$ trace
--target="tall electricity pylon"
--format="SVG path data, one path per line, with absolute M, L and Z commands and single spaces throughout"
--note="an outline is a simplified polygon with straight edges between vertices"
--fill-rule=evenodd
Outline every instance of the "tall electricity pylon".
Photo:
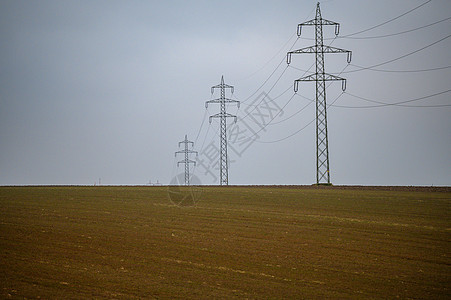
M 301 35 L 302 26 L 315 25 L 315 45 L 293 51 L 287 52 L 287 64 L 291 63 L 291 54 L 315 53 L 316 57 L 316 72 L 310 75 L 299 78 L 294 83 L 294 91 L 298 92 L 298 85 L 300 81 L 316 81 L 316 148 L 317 184 L 330 184 L 329 154 L 328 145 L 327 115 L 326 94 L 325 81 L 342 80 L 342 90 L 346 90 L 346 79 L 340 77 L 325 73 L 324 62 L 324 53 L 347 53 L 347 62 L 350 63 L 352 53 L 351 51 L 323 45 L 323 25 L 335 25 L 335 35 L 339 35 L 339 23 L 334 22 L 321 18 L 320 5 L 318 1 L 316 11 L 316 15 L 315 19 L 299 24 L 297 28 L 297 36 Z
M 184 150 L 179 151 L 175 152 L 175 156 L 180 153 L 184 153 L 185 155 L 185 159 L 177 163 L 177 167 L 181 163 L 185 164 L 185 185 L 190 185 L 189 179 L 190 181 L 189 170 L 189 164 L 192 163 L 196 165 L 195 161 L 189 159 L 189 154 L 194 153 L 195 153 L 197 157 L 197 151 L 189 150 L 189 144 L 191 144 L 193 148 L 194 144 L 193 142 L 188 140 L 186 134 L 185 136 L 185 140 L 180 142 L 179 143 L 179 148 L 182 143 L 185 144 L 184 149 Z
M 229 99 L 225 97 L 225 89 L 227 88 L 231 89 L 232 95 L 234 91 L 234 87 L 224 83 L 223 75 L 221 78 L 221 83 L 212 87 L 210 92 L 213 94 L 215 89 L 220 89 L 220 98 L 208 101 L 206 101 L 206 109 L 209 103 L 220 103 L 220 113 L 213 115 L 209 117 L 209 122 L 211 123 L 212 118 L 220 118 L 220 156 L 219 160 L 220 174 L 220 185 L 228 185 L 228 160 L 227 151 L 226 120 L 229 117 L 233 117 L 235 122 L 237 121 L 237 117 L 226 112 L 226 103 L 237 103 L 238 109 L 240 105 L 240 101 Z

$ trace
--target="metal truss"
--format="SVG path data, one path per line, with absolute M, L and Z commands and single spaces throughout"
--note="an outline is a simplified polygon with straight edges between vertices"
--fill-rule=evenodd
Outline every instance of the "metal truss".
M 315 25 L 315 45 L 288 52 L 287 55 L 287 64 L 291 64 L 291 58 L 292 54 L 315 54 L 316 58 L 316 73 L 299 78 L 294 83 L 294 91 L 297 92 L 299 83 L 305 81 L 316 81 L 316 154 L 317 158 L 316 160 L 317 174 L 316 178 L 317 184 L 330 184 L 329 152 L 328 147 L 327 113 L 326 92 L 325 81 L 342 81 L 342 90 L 346 90 L 346 79 L 333 75 L 325 73 L 324 62 L 324 53 L 347 53 L 347 63 L 351 62 L 352 51 L 323 45 L 323 25 L 335 25 L 335 35 L 339 35 L 339 23 L 327 20 L 322 18 L 319 3 L 317 3 L 316 14 L 315 19 L 299 24 L 297 28 L 297 36 L 301 35 L 302 26 Z
M 195 153 L 197 157 L 198 154 L 197 151 L 190 150 L 189 147 L 189 143 L 193 148 L 194 144 L 193 142 L 188 140 L 186 134 L 185 136 L 185 140 L 179 142 L 179 148 L 181 144 L 184 144 L 184 150 L 179 151 L 175 152 L 175 156 L 177 156 L 177 154 L 185 154 L 185 158 L 177 163 L 177 167 L 182 162 L 185 166 L 185 185 L 190 185 L 189 164 L 193 162 L 194 166 L 197 165 L 195 161 L 189 159 L 189 154 Z
M 227 144 L 227 140 L 226 131 L 227 125 L 226 118 L 233 117 L 235 122 L 237 121 L 237 117 L 233 115 L 226 112 L 226 104 L 233 103 L 237 103 L 238 107 L 240 103 L 239 101 L 226 98 L 226 94 L 225 90 L 230 89 L 232 94 L 234 91 L 234 87 L 226 84 L 225 85 L 223 75 L 221 78 L 221 83 L 212 87 L 211 91 L 213 95 L 215 89 L 220 89 L 220 98 L 212 100 L 206 102 L 206 108 L 208 108 L 208 104 L 213 103 L 220 104 L 220 112 L 216 114 L 209 117 L 209 121 L 211 124 L 212 118 L 220 118 L 220 156 L 219 160 L 220 176 L 220 185 L 228 185 L 228 165 Z

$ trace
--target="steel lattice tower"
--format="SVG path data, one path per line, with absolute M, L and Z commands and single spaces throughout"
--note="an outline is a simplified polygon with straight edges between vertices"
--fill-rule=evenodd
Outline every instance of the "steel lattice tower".
M 291 54 L 315 53 L 316 59 L 316 72 L 310 75 L 299 78 L 294 83 L 294 91 L 298 92 L 298 85 L 300 81 L 316 81 L 316 148 L 317 184 L 330 184 L 329 154 L 328 145 L 327 114 L 326 91 L 325 81 L 342 80 L 342 90 L 346 90 L 346 79 L 340 77 L 325 73 L 324 62 L 324 53 L 348 53 L 347 60 L 349 64 L 351 60 L 351 51 L 323 45 L 323 25 L 335 25 L 335 35 L 339 35 L 339 23 L 334 22 L 321 18 L 320 4 L 318 1 L 316 11 L 316 15 L 315 19 L 299 24 L 297 28 L 297 36 L 301 35 L 302 26 L 311 25 L 315 25 L 315 45 L 293 51 L 287 53 L 287 64 L 291 63 Z
M 220 118 L 220 156 L 219 160 L 220 176 L 220 185 L 228 185 L 228 164 L 227 145 L 227 141 L 226 130 L 227 126 L 226 119 L 229 117 L 233 117 L 235 122 L 237 121 L 237 117 L 226 112 L 226 103 L 237 103 L 239 108 L 240 101 L 230 99 L 225 97 L 226 93 L 225 91 L 228 87 L 233 95 L 234 87 L 226 84 L 225 85 L 223 75 L 221 78 L 221 83 L 212 87 L 210 92 L 213 94 L 215 89 L 220 89 L 220 98 L 212 100 L 206 102 L 206 109 L 209 103 L 220 103 L 220 113 L 213 115 L 209 117 L 209 122 L 211 123 L 212 118 Z
M 184 160 L 178 162 L 177 165 L 178 167 L 180 163 L 186 164 L 185 165 L 185 185 L 190 185 L 189 166 L 190 162 L 196 165 L 195 161 L 189 159 L 189 154 L 194 153 L 195 153 L 197 157 L 197 151 L 189 150 L 189 144 L 191 144 L 193 148 L 194 144 L 191 140 L 190 142 L 187 138 L 187 135 L 185 135 L 185 140 L 179 142 L 179 148 L 182 143 L 184 144 L 184 150 L 179 151 L 175 152 L 175 156 L 180 153 L 184 153 L 186 155 L 185 156 Z

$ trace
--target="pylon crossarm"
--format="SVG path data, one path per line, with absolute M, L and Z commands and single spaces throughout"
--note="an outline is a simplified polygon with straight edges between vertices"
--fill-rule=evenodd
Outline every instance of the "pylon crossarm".
M 339 26 L 339 23 L 335 22 L 322 18 L 321 21 L 321 25 L 332 25 Z
M 215 99 L 211 100 L 205 102 L 208 103 L 219 103 L 223 102 L 228 103 L 240 103 L 238 102 L 240 101 L 227 98 L 223 98 L 225 99 L 217 98 L 219 99 Z
M 347 62 L 350 63 L 352 58 L 352 51 L 346 50 L 347 49 L 342 49 L 334 47 L 327 46 L 323 46 L 323 53 L 347 53 Z
M 339 48 L 323 45 L 322 48 L 323 52 L 326 53 L 346 53 L 351 52 L 351 51 Z
M 232 93 L 234 92 L 234 88 L 233 86 L 222 83 L 223 84 L 219 84 L 211 87 L 212 93 L 214 92 L 214 89 L 219 88 L 230 88 Z
M 324 81 L 337 81 L 341 80 L 342 84 L 342 91 L 345 91 L 346 89 L 346 79 L 344 78 L 333 75 L 326 73 L 325 73 Z
M 298 31 L 300 31 L 300 27 L 305 26 L 312 25 L 316 25 L 316 19 L 314 19 L 298 24 Z
M 225 98 L 225 103 L 237 103 L 238 105 L 239 108 L 240 101 L 227 98 Z
M 337 81 L 339 80 L 346 81 L 346 79 L 341 77 L 336 76 L 331 74 L 325 73 L 323 78 L 318 78 L 317 73 L 316 73 L 306 76 L 302 77 L 296 80 L 297 81 L 335 81 L 333 80 Z
M 317 79 L 316 73 L 306 76 L 300 78 L 295 81 L 316 81 Z
M 215 103 L 221 103 L 222 99 L 215 99 L 207 101 L 206 100 L 206 104 Z
M 214 118 L 227 117 L 232 117 L 236 118 L 237 117 L 233 115 L 228 113 L 217 113 L 217 114 L 210 116 L 210 118 Z
M 298 23 L 297 31 L 297 35 L 298 37 L 301 36 L 302 26 L 317 25 L 334 25 L 335 27 L 335 35 L 337 35 L 339 34 L 339 30 L 340 24 L 335 22 L 324 19 L 320 19 L 320 22 L 317 22 L 317 19 L 313 19 L 299 24 Z
M 288 52 L 287 55 L 287 64 L 290 64 L 291 62 L 291 55 L 293 54 L 310 53 L 316 53 L 316 47 L 314 46 L 309 46 L 311 47 L 307 47 L 292 51 Z
M 332 74 L 324 73 L 324 79 L 322 79 L 326 81 L 341 80 L 345 80 L 344 78 L 333 75 Z
M 311 54 L 319 52 L 318 51 L 316 46 L 309 46 L 311 47 L 307 47 L 292 51 L 288 52 L 287 55 L 287 64 L 290 64 L 292 59 L 291 56 L 293 54 L 302 54 L 307 53 Z M 347 50 L 334 47 L 326 46 L 322 46 L 322 52 L 325 53 L 347 53 L 347 62 L 350 63 L 352 58 L 352 51 Z
M 314 46 L 311 46 L 307 47 L 296 50 L 288 52 L 289 53 L 293 54 L 306 53 L 316 53 L 317 51 L 316 52 L 316 47 Z
M 188 160 L 190 159 L 186 160 L 184 160 L 186 159 L 182 160 L 176 163 L 179 165 L 180 163 L 187 164 L 192 163 L 196 164 L 196 162 L 192 160 Z
M 230 103 L 237 103 L 237 107 L 240 108 L 240 101 L 235 100 L 227 98 L 223 98 L 225 99 L 217 99 L 206 101 L 205 106 L 207 108 L 208 108 L 208 104 L 213 103 L 213 104 Z

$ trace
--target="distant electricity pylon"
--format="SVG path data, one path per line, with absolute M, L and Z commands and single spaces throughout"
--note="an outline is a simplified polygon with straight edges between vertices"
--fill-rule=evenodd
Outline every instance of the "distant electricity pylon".
M 297 28 L 297 36 L 301 35 L 302 26 L 311 25 L 315 25 L 315 45 L 293 51 L 287 52 L 287 64 L 291 63 L 291 54 L 315 53 L 316 57 L 316 72 L 310 75 L 295 80 L 294 85 L 294 91 L 298 92 L 298 85 L 300 81 L 316 81 L 316 154 L 317 158 L 316 162 L 317 170 L 317 184 L 330 184 L 329 154 L 328 147 L 328 141 L 326 101 L 326 92 L 325 81 L 342 80 L 342 90 L 346 90 L 346 79 L 340 77 L 325 73 L 324 62 L 324 53 L 347 53 L 347 62 L 350 63 L 352 52 L 347 50 L 323 45 L 323 25 L 335 25 L 335 35 L 339 35 L 339 23 L 334 22 L 321 18 L 320 5 L 318 1 L 316 11 L 316 15 L 315 19 L 299 24 Z
M 191 144 L 193 148 L 194 144 L 193 142 L 188 140 L 186 134 L 185 136 L 185 140 L 180 142 L 179 143 L 179 148 L 182 143 L 184 144 L 184 150 L 179 151 L 175 152 L 175 156 L 177 156 L 177 154 L 183 153 L 185 154 L 185 158 L 177 163 L 177 167 L 181 163 L 185 164 L 185 185 L 190 185 L 189 166 L 190 162 L 196 165 L 195 161 L 189 159 L 189 154 L 194 153 L 195 153 L 197 157 L 197 151 L 189 150 L 189 144 Z
M 223 75 L 221 78 L 221 83 L 212 87 L 210 92 L 213 94 L 215 89 L 220 89 L 220 98 L 212 100 L 206 102 L 206 109 L 209 103 L 220 103 L 220 113 L 213 115 L 209 117 L 209 122 L 211 123 L 212 118 L 220 118 L 220 156 L 219 160 L 220 174 L 220 185 L 228 185 L 228 163 L 227 148 L 226 125 L 226 117 L 233 117 L 235 122 L 237 121 L 237 117 L 226 112 L 226 103 L 237 103 L 238 109 L 240 105 L 240 101 L 229 99 L 225 97 L 225 89 L 230 87 L 232 95 L 234 91 L 234 87 L 224 83 Z

